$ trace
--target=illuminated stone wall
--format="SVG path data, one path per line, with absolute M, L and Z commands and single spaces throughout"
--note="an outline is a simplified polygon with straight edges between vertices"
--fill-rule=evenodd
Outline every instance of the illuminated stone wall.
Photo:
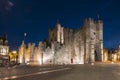
M 89 62 L 102 61 L 103 61 L 103 28 L 102 30 L 103 24 L 101 20 L 94 21 L 92 18 L 87 19 L 85 20 L 83 28 L 84 28 L 84 32 L 85 36 L 84 34 L 85 48 L 85 63 Z
M 75 37 L 73 38 L 75 38 L 74 42 L 75 48 L 74 46 L 77 59 L 76 57 L 76 63 L 83 64 L 84 64 L 84 46 L 83 35 L 82 37 L 83 34 L 82 29 L 80 29 L 75 33 Z
M 55 29 L 49 29 L 49 41 L 52 42 L 56 41 L 62 44 L 64 43 L 64 30 L 63 32 L 64 28 L 58 23 L 57 22 Z
M 54 57 L 53 53 L 54 55 L 54 51 L 52 51 L 52 48 L 51 50 L 48 46 L 43 53 L 43 64 L 53 64 L 53 55 Z
M 105 49 L 104 47 L 103 56 L 103 61 L 106 62 L 108 61 L 108 49 Z
M 18 53 L 18 61 L 19 63 L 23 63 L 24 60 L 23 59 L 24 54 L 26 51 L 26 44 L 25 46 L 23 41 L 19 48 Z
M 50 32 L 53 33 L 57 33 L 57 40 L 56 40 L 58 43 L 56 45 L 58 46 L 59 43 L 59 48 L 60 49 L 55 49 L 56 52 L 55 53 L 54 57 L 57 58 L 56 62 L 61 64 L 62 63 L 64 62 L 69 63 L 82 64 L 87 63 L 91 63 L 97 61 L 103 61 L 103 23 L 102 21 L 98 19 L 99 20 L 95 21 L 91 18 L 84 20 L 84 25 L 79 29 L 76 31 L 72 29 L 67 28 L 63 28 L 63 33 L 61 32 L 60 31 L 61 25 L 59 24 L 56 25 L 57 28 L 54 29 Z M 61 36 L 60 34 L 62 33 L 63 35 L 63 41 L 64 39 L 63 45 L 60 45 L 61 41 Z M 49 40 L 50 39 L 53 37 L 49 36 Z M 52 41 L 52 43 L 55 42 L 55 41 Z
M 25 63 L 29 63 L 28 62 L 32 65 L 41 65 L 42 63 L 42 54 L 43 50 L 42 52 L 42 47 L 43 45 L 41 41 L 38 45 L 38 48 L 37 46 L 36 48 L 34 43 L 31 44 L 31 43 L 28 44 L 28 48 L 27 49 L 25 45 L 24 44 L 24 48 L 22 44 L 19 48 L 18 54 L 19 52 L 19 58 L 18 59 L 21 64 L 23 59 L 23 53 L 25 56 Z M 23 52 L 23 50 L 24 50 L 24 51 Z
M 29 44 L 28 47 L 25 52 L 25 60 L 28 61 L 32 62 L 34 64 L 77 64 L 92 63 L 96 61 L 103 61 L 103 27 L 103 22 L 100 20 L 94 21 L 93 19 L 89 18 L 84 21 L 84 25 L 79 29 L 78 30 L 74 30 L 69 28 L 65 28 L 63 27 L 58 23 L 56 24 L 55 29 L 49 29 L 49 36 L 48 41 L 46 40 L 43 45 L 41 42 L 38 47 L 35 47 L 35 44 Z M 20 51 L 19 53 L 21 53 L 21 48 Z M 44 46 L 44 50 L 43 48 Z
M 61 44 L 57 42 L 52 42 L 51 44 L 51 48 L 49 47 L 47 47 L 43 53 L 43 64 L 70 64 L 71 55 L 68 54 L 72 54 L 70 52 L 72 51 L 68 49 L 68 45 L 67 47 L 64 45 L 61 46 Z

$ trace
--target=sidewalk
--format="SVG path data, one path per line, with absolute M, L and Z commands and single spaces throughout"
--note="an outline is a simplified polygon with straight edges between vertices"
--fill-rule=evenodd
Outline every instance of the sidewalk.
M 36 65 L 38 66 L 33 65 L 35 66 L 32 66 L 28 65 L 30 66 L 26 65 L 19 65 L 17 66 L 10 67 L 6 68 L 8 67 L 4 68 L 0 68 L 0 78 L 3 78 L 13 76 L 17 76 L 29 74 L 33 73 L 46 71 L 60 69 L 65 68 L 68 66 L 58 65 L 46 65 L 40 66 Z

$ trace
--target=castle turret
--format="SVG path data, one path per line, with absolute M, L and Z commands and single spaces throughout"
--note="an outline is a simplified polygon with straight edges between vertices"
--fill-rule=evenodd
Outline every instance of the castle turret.
M 61 44 L 65 43 L 64 42 L 64 33 L 63 29 L 64 29 L 57 20 L 57 23 L 55 27 L 55 29 L 49 29 L 49 41 L 51 42 L 52 40 L 52 42 L 56 41 Z
M 99 19 L 101 18 L 98 18 L 97 26 L 98 28 L 98 45 L 99 51 L 98 52 L 100 57 L 99 60 L 102 61 L 103 61 L 103 21 Z

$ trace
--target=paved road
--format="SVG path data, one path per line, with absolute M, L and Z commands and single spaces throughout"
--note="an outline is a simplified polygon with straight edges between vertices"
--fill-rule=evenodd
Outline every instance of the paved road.
M 68 65 L 69 69 L 61 70 L 50 72 L 43 74 L 38 74 L 30 75 L 22 77 L 16 78 L 13 80 L 120 80 L 120 64 L 108 64 L 100 63 L 98 64 L 92 65 L 88 64 L 82 65 L 75 65 L 69 66 Z
M 52 70 L 66 68 L 66 66 L 62 65 L 46 65 L 44 66 L 24 66 L 10 67 L 0 67 L 0 79 L 3 78 L 7 77 L 16 76 L 26 75 L 34 73 L 47 71 Z

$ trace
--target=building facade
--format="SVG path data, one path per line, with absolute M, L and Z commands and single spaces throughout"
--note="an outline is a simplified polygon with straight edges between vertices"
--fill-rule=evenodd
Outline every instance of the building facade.
M 9 58 L 8 54 L 9 52 L 9 48 L 7 36 L 5 33 L 4 35 L 0 37 L 0 63 L 1 65 L 5 65 L 9 62 Z
M 59 23 L 56 24 L 55 29 L 50 29 L 49 32 L 49 43 L 50 43 L 55 46 L 56 46 L 53 51 L 55 52 L 53 52 L 54 54 L 52 55 L 57 55 L 54 57 L 57 57 L 56 63 L 61 63 L 61 62 L 70 64 L 71 63 L 77 64 L 92 63 L 96 61 L 103 61 L 103 22 L 99 19 L 96 21 L 95 21 L 91 18 L 84 20 L 84 25 L 79 29 L 76 31 L 72 29 L 62 27 Z M 59 58 L 63 60 L 64 61 L 59 60 Z M 59 48 L 60 49 L 55 49 L 55 48 Z M 55 42 L 56 44 L 56 45 L 54 44 Z M 53 48 L 52 46 L 51 48 Z
M 19 61 L 22 62 L 23 58 L 23 52 L 25 57 L 25 62 L 29 61 L 30 62 L 34 62 L 34 64 L 81 64 L 94 63 L 96 61 L 103 61 L 103 28 L 103 24 L 102 20 L 98 19 L 99 20 L 95 21 L 91 18 L 84 20 L 84 25 L 77 30 L 75 30 L 61 26 L 61 24 L 57 22 L 54 29 L 49 29 L 49 38 L 45 40 L 41 43 L 40 42 L 38 47 L 35 47 L 35 44 L 29 44 L 27 49 L 26 46 L 21 45 L 19 49 Z M 23 49 L 23 48 L 25 48 L 24 52 Z
M 33 65 L 41 65 L 43 63 L 42 58 L 42 44 L 43 46 L 42 42 L 39 42 L 38 47 L 35 47 L 35 43 L 30 44 L 32 43 L 28 43 L 28 47 L 26 47 L 26 45 L 22 43 L 20 47 L 19 48 L 18 55 L 18 59 L 19 63 L 25 63 L 23 62 Z

